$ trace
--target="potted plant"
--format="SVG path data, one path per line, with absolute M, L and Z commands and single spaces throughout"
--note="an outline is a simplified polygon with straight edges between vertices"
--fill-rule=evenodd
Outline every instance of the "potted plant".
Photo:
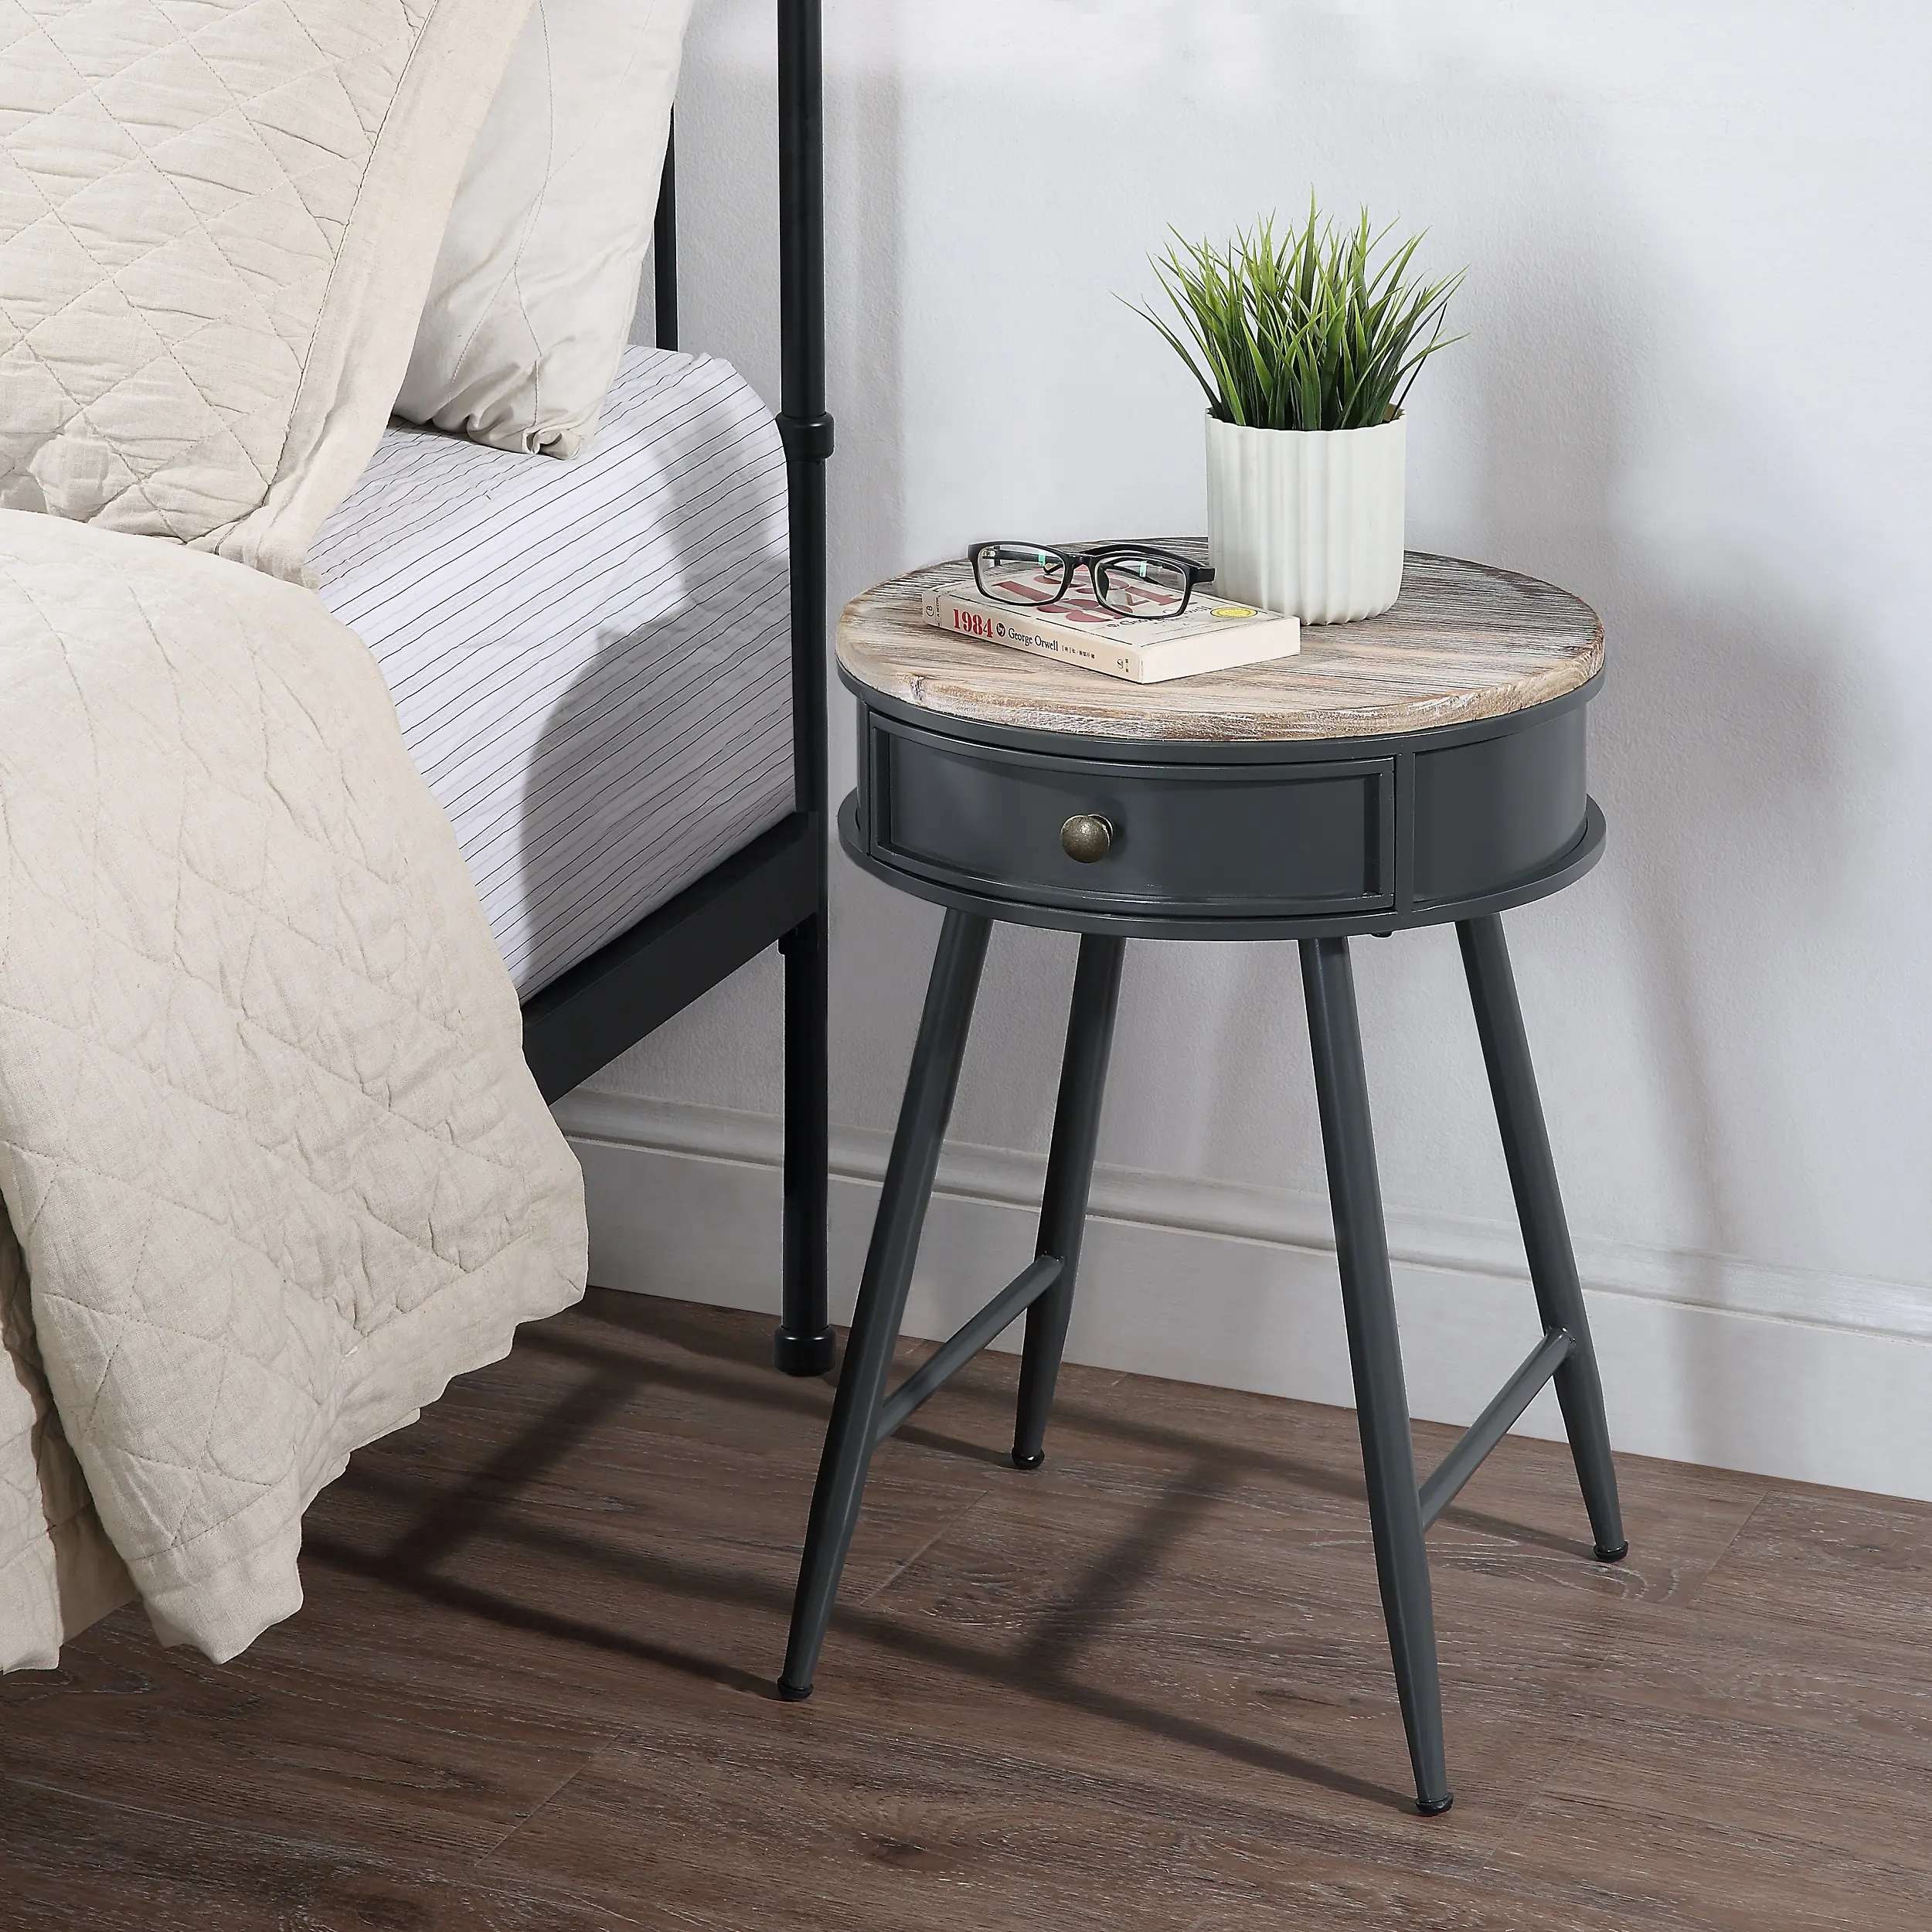
M 1317 624 L 1361 619 L 1389 608 L 1400 594 L 1403 551 L 1405 442 L 1403 402 L 1422 363 L 1441 346 L 1444 312 L 1462 275 L 1425 284 L 1409 272 L 1420 236 L 1391 249 L 1364 213 L 1349 230 L 1323 221 L 1311 199 L 1307 226 L 1277 235 L 1268 218 L 1219 248 L 1179 237 L 1154 265 L 1180 327 L 1145 308 L 1138 310 L 1181 355 L 1207 396 L 1207 491 L 1210 552 L 1219 592 Z

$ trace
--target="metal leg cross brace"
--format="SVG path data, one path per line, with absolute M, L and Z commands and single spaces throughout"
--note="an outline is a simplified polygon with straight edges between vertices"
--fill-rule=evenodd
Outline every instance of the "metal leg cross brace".
M 1417 1485 L 1348 942 L 1342 937 L 1301 941 L 1303 974 L 1378 1573 L 1420 1811 L 1434 1815 L 1450 1808 L 1425 1535 L 1547 1382 L 1554 1380 L 1600 1560 L 1617 1561 L 1626 1552 L 1597 1364 L 1499 919 L 1490 916 L 1458 926 L 1464 959 L 1544 1332 L 1543 1339 L 1424 1483 Z
M 815 1491 L 780 1693 L 794 1701 L 809 1696 L 873 1451 L 954 1374 L 1023 1312 L 1027 1318 L 1014 1460 L 1023 1468 L 1036 1467 L 1070 1311 L 1124 954 L 1124 940 L 1091 936 L 1081 941 L 1036 1260 L 888 1396 L 886 1386 L 968 1034 L 990 926 L 983 917 L 950 910 L 943 927 Z

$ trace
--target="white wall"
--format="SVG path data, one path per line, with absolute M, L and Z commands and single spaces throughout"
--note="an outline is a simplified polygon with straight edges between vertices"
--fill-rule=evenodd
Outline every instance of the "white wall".
M 1199 398 L 1172 355 L 1115 296 L 1142 297 L 1165 225 L 1209 233 L 1308 199 L 1429 230 L 1425 264 L 1471 269 L 1454 318 L 1468 337 L 1430 366 L 1410 400 L 1410 540 L 1553 578 L 1603 613 L 1611 668 L 1593 714 L 1592 785 L 1611 827 L 1607 859 L 1580 887 L 1509 921 L 1554 1140 L 1611 1370 L 1614 1428 L 1624 1447 L 1932 1495 L 1932 915 L 1928 910 L 1927 343 L 1932 11 L 1917 5 L 1377 0 L 831 0 L 827 9 L 833 599 L 982 534 L 1198 529 L 1203 522 Z M 1132 948 L 1102 1149 L 1104 1209 L 1077 1346 L 1091 1357 L 1302 1393 L 1342 1393 L 1305 1032 L 1288 948 Z M 1411 1343 L 1418 1410 L 1466 1418 L 1529 1343 L 1504 1179 L 1451 934 L 1437 931 L 1356 946 L 1385 1186 L 1423 1345 Z M 776 1223 L 765 1128 L 779 1095 L 778 974 L 763 961 L 611 1069 L 566 1117 L 590 1138 L 604 1277 L 754 1302 L 770 1297 L 764 1231 Z M 703 0 L 679 108 L 685 342 L 728 355 L 776 402 L 774 149 L 770 0 Z M 1044 1148 L 1073 941 L 1009 928 L 996 939 L 954 1128 L 969 1150 L 929 1240 L 920 1319 L 937 1322 L 1025 1245 L 1019 1155 Z M 855 1266 L 880 1136 L 890 1128 L 937 918 L 836 861 L 832 1113 L 839 1129 L 841 1267 Z M 760 1233 L 749 1248 L 691 1219 L 713 1182 Z M 834 784 L 850 784 L 852 723 L 842 692 L 834 702 Z

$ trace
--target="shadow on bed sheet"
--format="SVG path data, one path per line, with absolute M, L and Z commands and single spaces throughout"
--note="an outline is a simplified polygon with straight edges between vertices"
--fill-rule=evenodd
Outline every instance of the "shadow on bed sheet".
M 543 726 L 525 781 L 520 835 L 521 903 L 514 930 L 498 934 L 520 995 L 526 998 L 784 816 L 793 807 L 788 592 L 781 502 L 753 506 L 743 533 L 679 546 L 685 558 L 649 600 L 656 615 L 600 629 L 594 652 L 563 692 Z M 660 549 L 685 503 L 713 520 L 718 483 L 699 475 L 674 487 L 665 520 L 638 548 Z

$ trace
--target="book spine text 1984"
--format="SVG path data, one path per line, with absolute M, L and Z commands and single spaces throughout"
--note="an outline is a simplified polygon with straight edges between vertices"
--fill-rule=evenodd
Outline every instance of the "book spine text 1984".
M 1016 610 L 993 610 L 939 591 L 927 590 L 922 599 L 927 623 L 985 641 L 1067 662 L 1132 682 L 1145 682 L 1144 653 L 1136 647 L 1115 645 L 1104 638 L 1085 635 Z

